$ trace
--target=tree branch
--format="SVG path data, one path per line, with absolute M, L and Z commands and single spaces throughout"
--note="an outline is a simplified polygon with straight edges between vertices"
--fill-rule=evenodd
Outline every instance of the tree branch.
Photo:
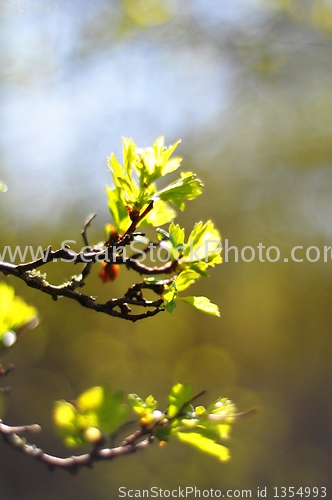
M 5 275 L 12 275 L 22 280 L 30 287 L 38 290 L 49 295 L 55 300 L 64 297 L 74 300 L 84 307 L 116 317 L 132 321 L 136 321 L 153 316 L 164 310 L 162 298 L 152 301 L 144 298 L 142 290 L 149 289 L 161 297 L 163 290 L 163 285 L 156 285 L 144 283 L 138 283 L 129 288 L 123 297 L 111 299 L 105 303 L 98 303 L 96 297 L 77 292 L 77 288 L 82 288 L 93 264 L 97 262 L 111 262 L 115 264 L 122 265 L 137 272 L 141 275 L 152 275 L 171 274 L 176 272 L 177 261 L 169 261 L 159 267 L 147 267 L 138 259 L 143 254 L 139 253 L 127 258 L 121 254 L 123 249 L 133 241 L 138 223 L 153 209 L 153 202 L 151 202 L 142 214 L 132 215 L 132 223 L 124 235 L 114 244 L 103 244 L 103 248 L 91 246 L 87 236 L 87 230 L 96 215 L 92 215 L 87 219 L 81 232 L 86 251 L 76 252 L 66 245 L 57 250 L 53 251 L 51 246 L 47 247 L 40 258 L 27 263 L 16 264 L 5 262 L 0 262 L 0 271 Z M 81 274 L 73 276 L 70 280 L 59 285 L 54 285 L 48 282 L 46 275 L 38 271 L 39 268 L 51 262 L 57 262 L 58 260 L 79 264 L 84 264 Z M 132 305 L 146 309 L 144 313 L 136 314 L 130 313 Z M 166 281 L 170 284 L 175 276 Z
M 153 437 L 150 432 L 143 428 L 126 438 L 120 446 L 111 448 L 107 447 L 100 448 L 94 447 L 90 452 L 65 458 L 59 457 L 46 453 L 40 448 L 33 444 L 29 444 L 25 439 L 20 437 L 20 434 L 27 432 L 39 432 L 41 429 L 38 424 L 11 427 L 5 424 L 0 420 L 0 432 L 5 442 L 13 448 L 33 458 L 46 464 L 51 471 L 57 468 L 65 469 L 74 474 L 82 467 L 92 467 L 94 462 L 104 460 L 110 460 L 116 457 L 133 453 L 149 446 L 153 441 Z
M 64 297 L 74 300 L 84 307 L 116 317 L 132 321 L 134 322 L 138 320 L 153 316 L 164 310 L 162 307 L 163 299 L 159 299 L 155 301 L 148 300 L 143 297 L 135 297 L 130 293 L 120 298 L 115 298 L 110 300 L 105 303 L 98 303 L 95 297 L 83 294 L 75 291 L 76 276 L 73 277 L 71 281 L 58 286 L 48 283 L 45 276 L 33 270 L 31 271 L 21 272 L 20 266 L 13 266 L 12 264 L 0 263 L 0 271 L 4 272 L 5 268 L 5 274 L 11 274 L 21 279 L 30 287 L 38 290 L 49 295 L 55 300 Z M 131 310 L 130 305 L 139 306 L 145 308 L 153 308 L 153 310 L 148 310 L 140 314 L 130 314 Z M 143 283 L 140 288 L 153 288 L 147 286 Z M 116 310 L 117 306 L 121 311 Z

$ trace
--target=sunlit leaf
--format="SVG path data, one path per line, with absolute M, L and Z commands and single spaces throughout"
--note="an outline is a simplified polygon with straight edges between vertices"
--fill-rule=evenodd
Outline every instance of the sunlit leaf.
M 188 288 L 191 285 L 197 281 L 201 276 L 201 275 L 192 269 L 188 268 L 190 269 L 186 269 L 180 273 L 177 277 L 175 281 L 176 287 L 178 292 L 181 292 Z
M 221 262 L 220 251 L 221 253 L 221 238 L 219 232 L 214 226 L 213 222 L 209 220 L 204 224 L 201 222 L 196 223 L 188 238 L 180 263 L 189 262 L 203 261 L 209 265 L 214 265 Z
M 72 404 L 65 401 L 58 401 L 55 405 L 54 413 L 53 415 L 55 424 L 60 427 L 72 427 L 73 430 L 75 426 L 73 423 L 78 413 L 76 408 Z
M 170 420 L 178 415 L 180 411 L 186 411 L 186 405 L 189 404 L 193 396 L 192 388 L 188 381 L 183 384 L 178 383 L 173 386 L 169 394 L 168 401 L 168 405 L 167 416 Z
M 153 208 L 142 220 L 139 224 L 139 226 L 150 226 L 155 227 L 163 225 L 168 223 L 176 217 L 176 212 L 171 208 L 169 204 L 161 200 L 158 200 L 154 202 Z
M 172 243 L 174 248 L 178 249 L 184 245 L 185 231 L 185 229 L 180 227 L 179 224 L 171 223 L 169 227 L 169 238 Z
M 57 432 L 68 446 L 76 446 L 90 443 L 99 439 L 102 433 L 107 434 L 111 434 L 117 430 L 126 417 L 128 410 L 128 406 L 123 403 L 124 397 L 123 393 L 119 391 L 113 391 L 107 386 L 96 386 L 82 393 L 77 399 L 75 405 L 64 401 L 57 401 L 54 406 L 53 414 L 53 418 Z
M 157 407 L 157 401 L 151 395 L 146 398 L 145 401 L 140 398 L 137 394 L 130 394 L 128 397 L 128 401 L 130 406 L 135 413 L 142 417 L 143 417 L 153 412 Z
M 111 434 L 117 429 L 127 415 L 128 409 L 127 405 L 123 403 L 124 399 L 124 394 L 120 391 L 113 391 L 107 386 L 96 386 L 86 391 L 77 398 L 77 408 L 85 418 L 89 420 L 89 424 L 101 430 L 101 432 Z
M 122 195 L 126 205 L 133 207 L 139 196 L 139 188 L 132 176 L 133 163 L 136 158 L 135 153 L 136 147 L 131 138 L 129 139 L 123 138 L 124 164 L 122 167 L 113 153 L 108 159 L 108 164 L 112 174 L 115 187 L 122 189 Z
M 112 216 L 114 225 L 119 233 L 125 232 L 130 225 L 131 222 L 128 213 L 123 195 L 123 191 L 120 187 L 116 187 L 113 189 L 106 187 L 106 190 L 108 198 L 108 204 L 110 212 Z
M 115 187 L 114 189 L 107 188 L 110 210 L 116 227 L 121 231 L 128 227 L 128 210 L 137 210 L 142 213 L 152 200 L 155 201 L 153 209 L 145 218 L 142 224 L 155 226 L 165 224 L 171 221 L 175 216 L 174 210 L 169 207 L 166 199 L 162 199 L 154 196 L 157 190 L 155 181 L 178 168 L 181 162 L 181 158 L 174 158 L 170 161 L 170 157 L 178 145 L 180 141 L 169 147 L 164 147 L 164 137 L 159 137 L 153 144 L 153 146 L 145 149 L 137 149 L 132 139 L 123 138 L 123 165 L 121 165 L 113 153 L 108 159 L 108 163 L 112 174 Z
M 53 419 L 57 433 L 62 437 L 66 445 L 72 447 L 86 444 L 86 441 L 84 437 L 84 432 L 88 425 L 84 418 L 75 407 L 74 405 L 65 401 L 58 401 L 54 404 L 53 413 Z
M 183 210 L 185 206 L 184 200 L 192 200 L 198 197 L 202 193 L 202 189 L 203 185 L 201 181 L 195 177 L 197 176 L 191 172 L 182 172 L 180 178 L 162 190 L 156 193 L 155 200 L 159 198 L 165 201 L 169 202 L 173 204 L 181 210 Z
M 37 314 L 37 310 L 35 307 L 27 305 L 24 300 L 17 296 L 15 294 L 14 288 L 4 282 L 0 282 L 0 350 L 13 344 L 17 340 L 13 335 L 14 332 L 17 337 L 23 336 L 24 333 L 38 324 Z
M 168 286 L 168 285 L 165 286 L 165 290 L 163 294 L 163 297 L 166 311 L 170 313 L 174 310 L 176 306 L 177 288 L 175 282 L 172 283 L 172 284 Z
M 178 145 L 179 145 L 180 141 L 176 142 L 174 145 L 167 147 L 164 146 L 164 138 L 162 135 L 154 142 L 152 147 L 145 148 L 144 150 L 138 150 L 137 159 L 136 158 L 135 168 L 139 177 L 141 189 L 150 185 L 160 178 L 176 170 L 180 165 L 182 158 L 176 158 L 168 160 Z
M 225 461 L 229 460 L 230 456 L 228 448 L 222 445 L 217 443 L 213 440 L 197 432 L 177 432 L 176 435 L 179 440 L 183 442 L 191 445 L 195 447 L 201 451 L 211 455 L 217 458 L 221 461 Z
M 183 301 L 199 310 L 208 314 L 220 317 L 220 312 L 218 306 L 210 301 L 207 297 L 201 296 L 189 296 L 187 297 L 178 297 L 178 299 Z

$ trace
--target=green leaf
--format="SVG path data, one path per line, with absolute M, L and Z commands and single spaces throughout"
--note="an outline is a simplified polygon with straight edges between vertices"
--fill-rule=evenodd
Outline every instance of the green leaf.
M 203 183 L 198 179 L 196 179 L 196 175 L 191 172 L 182 172 L 179 179 L 168 186 L 162 190 L 156 193 L 154 198 L 157 199 L 159 198 L 165 201 L 173 204 L 181 210 L 183 210 L 185 206 L 184 200 L 192 200 L 198 197 L 202 193 L 202 189 Z
M 209 220 L 204 224 L 201 222 L 196 223 L 188 238 L 182 257 L 179 261 L 179 265 L 186 263 L 202 262 L 209 266 L 214 266 L 214 265 L 222 262 L 220 254 L 222 249 L 221 244 L 221 238 L 217 229 L 215 229 L 213 222 Z
M 181 292 L 188 288 L 191 285 L 197 281 L 201 276 L 201 275 L 194 270 L 189 268 L 190 269 L 186 269 L 179 274 L 174 282 L 176 286 L 178 292 Z
M 114 433 L 119 427 L 126 417 L 128 410 L 128 406 L 123 403 L 124 396 L 122 392 L 118 391 L 113 391 L 107 386 L 96 386 L 82 393 L 78 398 L 75 404 L 69 403 L 65 401 L 57 401 L 54 406 L 53 414 L 53 418 L 56 430 L 68 446 L 77 446 L 87 444 L 91 444 L 91 435 L 98 437 L 101 433 L 108 434 Z M 100 433 L 96 432 L 90 433 L 99 429 Z
M 179 225 L 172 222 L 169 227 L 169 238 L 174 248 L 178 249 L 184 245 L 185 231 L 185 229 L 180 227 Z
M 161 137 L 156 140 L 151 148 L 147 148 L 143 150 L 137 149 L 132 139 L 123 138 L 123 154 L 124 162 L 122 167 L 113 153 L 108 159 L 108 164 L 112 174 L 115 187 L 114 189 L 108 189 L 109 207 L 112 214 L 115 226 L 122 231 L 125 224 L 123 221 L 129 216 L 124 212 L 128 209 L 141 211 L 154 199 L 154 210 L 150 212 L 145 219 L 145 225 L 155 226 L 165 224 L 171 221 L 175 216 L 174 210 L 169 207 L 166 200 L 159 199 L 154 197 L 157 189 L 154 183 L 154 181 L 178 168 L 181 162 L 180 158 L 169 159 L 179 143 L 179 141 L 170 147 L 164 147 L 164 138 Z
M 168 425 L 158 426 L 158 425 L 154 427 L 153 432 L 153 436 L 157 438 L 159 441 L 163 441 L 168 442 L 171 436 L 171 427 Z
M 88 427 L 88 425 L 84 418 L 75 407 L 74 405 L 62 400 L 55 402 L 53 410 L 53 419 L 57 433 L 64 441 L 67 446 L 72 447 L 87 444 L 87 442 L 84 437 L 84 432 Z
M 138 153 L 135 164 L 135 170 L 136 170 L 140 180 L 140 187 L 143 188 L 150 185 L 160 178 L 176 170 L 180 165 L 182 158 L 176 158 L 169 160 L 170 157 L 181 141 L 177 141 L 174 145 L 167 147 L 164 146 L 164 137 L 157 138 L 152 147 L 147 148 L 143 150 L 139 150 Z
M 205 262 L 193 262 L 191 263 L 186 263 L 185 265 L 181 264 L 177 267 L 181 268 L 179 269 L 183 268 L 186 270 L 191 270 L 193 271 L 201 277 L 208 277 L 209 275 L 208 271 L 209 264 Z
M 170 313 L 173 312 L 176 306 L 177 288 L 175 282 L 174 282 L 170 285 L 165 285 L 163 296 L 166 311 Z
M 169 204 L 161 200 L 156 200 L 158 201 L 154 201 L 153 208 L 141 221 L 138 226 L 150 226 L 155 227 L 163 225 L 168 223 L 176 217 L 175 211 L 171 208 Z
M 108 198 L 108 204 L 110 212 L 112 216 L 114 225 L 117 230 L 120 234 L 126 231 L 129 226 L 130 226 L 131 222 L 126 208 L 126 204 L 123 195 L 123 191 L 120 187 L 116 187 L 113 189 L 106 187 L 106 190 Z
M 128 412 L 128 406 L 123 403 L 124 395 L 122 391 L 113 391 L 107 386 L 96 386 L 86 391 L 79 396 L 77 400 L 77 408 L 80 412 L 84 416 L 90 427 L 95 427 L 105 434 L 111 434 L 116 431 L 125 418 Z
M 123 147 L 124 169 L 124 170 L 129 178 L 131 179 L 134 162 L 136 161 L 136 146 L 132 139 L 130 138 L 126 138 L 122 138 Z
M 8 188 L 7 187 L 4 182 L 0 180 L 0 192 L 6 192 Z
M 165 308 L 165 309 L 168 313 L 172 313 L 175 309 L 176 307 L 176 303 L 175 299 L 174 299 L 170 300 L 170 301 L 166 303 Z
M 123 198 L 125 202 L 125 204 L 133 208 L 139 196 L 139 188 L 132 176 L 133 164 L 136 158 L 135 153 L 136 147 L 131 138 L 129 139 L 123 138 L 124 166 L 121 166 L 113 153 L 108 159 L 108 164 L 112 174 L 115 186 L 121 189 Z
M 190 296 L 186 297 L 178 297 L 178 299 L 183 301 L 194 307 L 199 310 L 211 315 L 219 317 L 220 316 L 220 312 L 218 306 L 210 301 L 207 297 L 201 296 Z
M 228 438 L 231 430 L 231 423 L 233 423 L 236 417 L 236 407 L 232 402 L 226 398 L 220 398 L 210 405 L 206 410 L 204 406 L 197 406 L 191 415 L 187 415 L 179 424 L 176 430 L 183 431 L 198 431 L 206 437 L 215 441 Z
M 184 412 L 189 409 L 185 406 L 189 405 L 191 400 L 193 396 L 192 388 L 188 381 L 183 384 L 179 383 L 174 385 L 171 389 L 168 399 L 168 403 L 167 418 L 172 419 L 179 415 L 179 411 Z
M 140 398 L 137 394 L 129 394 L 128 399 L 129 404 L 133 411 L 141 417 L 145 417 L 153 412 L 157 407 L 157 401 L 151 395 L 146 398 L 145 401 Z
M 24 300 L 17 296 L 15 294 L 14 288 L 8 285 L 4 282 L 0 282 L 0 350 L 10 346 L 28 330 L 38 325 L 37 310 L 35 307 L 27 305 Z
M 202 451 L 215 457 L 224 462 L 229 460 L 230 456 L 228 448 L 203 435 L 198 432 L 177 432 L 176 436 L 179 440 L 183 442 L 191 445 Z
M 170 238 L 170 237 L 169 233 L 165 230 L 161 228 L 156 228 L 157 236 L 159 240 L 160 241 L 165 240 L 169 240 Z

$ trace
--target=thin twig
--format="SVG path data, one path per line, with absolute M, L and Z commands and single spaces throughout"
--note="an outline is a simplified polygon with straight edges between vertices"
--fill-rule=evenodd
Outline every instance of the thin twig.
M 20 434 L 27 432 L 38 432 L 42 429 L 36 424 L 24 426 L 9 426 L 5 424 L 0 420 L 0 434 L 2 434 L 4 441 L 13 448 L 47 465 L 50 470 L 57 468 L 65 469 L 72 473 L 76 473 L 82 467 L 92 467 L 94 462 L 104 460 L 109 460 L 123 455 L 130 454 L 148 447 L 153 441 L 153 437 L 150 432 L 143 428 L 128 437 L 120 446 L 112 448 L 94 448 L 88 453 L 62 458 L 46 453 L 40 448 L 33 444 L 29 444 L 25 439 L 20 437 Z
M 85 223 L 81 233 L 84 243 L 87 247 L 91 247 L 91 246 L 88 241 L 87 236 L 87 230 L 93 220 L 97 215 L 98 214 L 91 214 L 93 215 L 89 216 Z
M 30 287 L 38 290 L 49 295 L 55 300 L 64 297 L 74 300 L 84 307 L 116 317 L 128 320 L 135 322 L 135 321 L 147 318 L 155 315 L 162 311 L 163 299 L 152 301 L 141 298 L 139 300 L 126 296 L 119 298 L 115 298 L 110 300 L 105 303 L 98 303 L 95 297 L 76 292 L 74 288 L 76 276 L 70 281 L 58 286 L 48 283 L 43 275 L 32 271 L 22 273 L 13 266 L 7 267 L 7 263 L 0 263 L 0 271 L 6 269 L 8 274 L 14 275 L 21 279 Z M 140 314 L 130 314 L 130 309 L 128 304 L 138 306 L 145 308 L 153 308 L 153 310 L 148 310 Z M 120 307 L 120 311 L 116 311 L 116 307 Z
M 92 214 L 92 215 L 88 217 L 81 232 L 84 244 L 89 251 L 93 249 L 89 243 L 87 236 L 87 230 L 93 220 L 96 216 L 98 214 Z M 86 263 L 83 268 L 80 276 L 80 280 L 81 282 L 80 286 L 84 286 L 84 281 L 89 274 L 91 270 L 92 266 L 92 263 Z
M 84 307 L 116 317 L 132 321 L 136 321 L 153 316 L 164 310 L 162 295 L 164 286 L 148 283 L 139 283 L 130 287 L 123 297 L 111 299 L 105 303 L 98 303 L 94 296 L 79 293 L 77 289 L 84 286 L 84 281 L 90 272 L 92 265 L 97 262 L 112 262 L 119 265 L 123 265 L 142 275 L 166 275 L 175 274 L 177 266 L 177 261 L 168 261 L 163 266 L 155 267 L 148 267 L 138 260 L 137 253 L 128 258 L 121 254 L 121 250 L 131 243 L 137 233 L 135 233 L 137 226 L 141 221 L 153 208 L 152 201 L 141 214 L 132 215 L 132 223 L 124 235 L 119 238 L 116 244 L 103 244 L 103 248 L 91 247 L 87 235 L 87 230 L 96 215 L 92 215 L 87 219 L 81 232 L 82 237 L 86 247 L 81 252 L 77 253 L 65 245 L 60 249 L 53 251 L 51 246 L 47 247 L 40 258 L 27 263 L 15 264 L 0 261 L 0 272 L 6 275 L 12 275 L 22 280 L 29 286 L 49 295 L 55 300 L 64 297 L 74 300 Z M 40 273 L 38 269 L 50 262 L 57 262 L 58 260 L 84 265 L 81 273 L 72 277 L 70 280 L 59 285 L 54 285 L 48 282 L 45 275 Z M 160 296 L 158 300 L 153 301 L 145 299 L 143 295 L 142 289 L 149 289 Z M 144 313 L 132 315 L 130 306 L 133 305 L 144 308 Z M 165 280 L 164 284 L 172 283 L 174 276 L 168 280 Z

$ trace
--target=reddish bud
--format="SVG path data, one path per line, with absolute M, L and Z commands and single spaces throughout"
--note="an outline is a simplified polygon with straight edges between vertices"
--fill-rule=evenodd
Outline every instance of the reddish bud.
M 102 269 L 99 274 L 99 276 L 103 282 L 103 283 L 107 283 L 109 281 L 113 281 L 118 277 L 120 270 L 120 266 L 114 263 L 102 262 Z

